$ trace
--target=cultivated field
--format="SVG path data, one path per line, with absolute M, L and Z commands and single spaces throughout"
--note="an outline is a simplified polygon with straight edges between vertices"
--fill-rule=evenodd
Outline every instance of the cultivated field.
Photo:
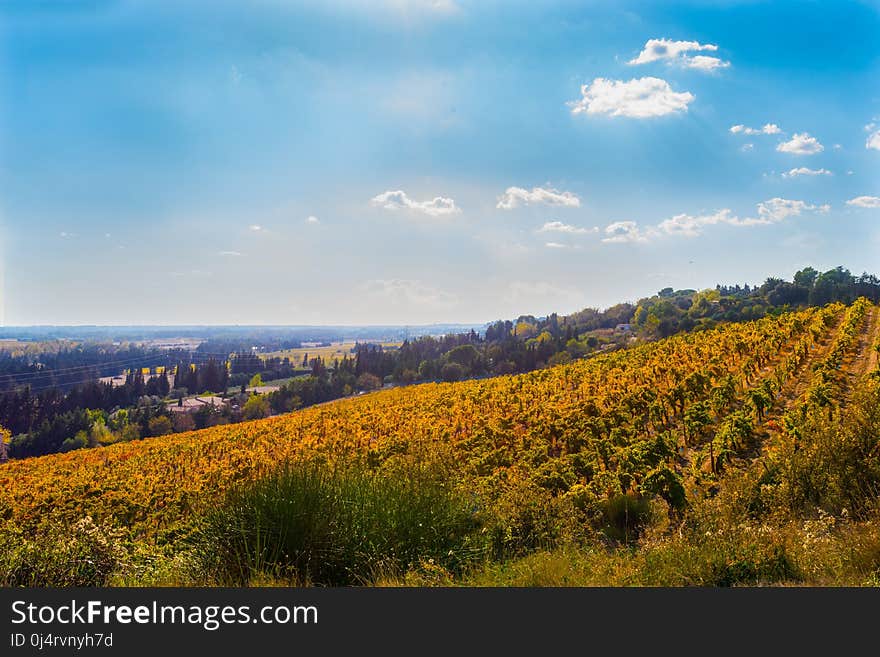
M 340 401 L 265 420 L 15 462 L 0 467 L 0 514 L 8 530 L 34 535 L 52 526 L 70 527 L 88 517 L 90 522 L 121 532 L 140 546 L 167 547 L 189 530 L 190 522 L 232 489 L 274 470 L 279 463 L 318 459 L 327 464 L 362 462 L 377 472 L 397 472 L 404 463 L 429 463 L 443 470 L 445 480 L 499 533 L 502 549 L 517 555 L 578 532 L 627 543 L 630 529 L 615 510 L 652 515 L 660 504 L 668 523 L 717 496 L 734 477 L 759 477 L 761 504 L 794 510 L 797 495 L 814 495 L 816 500 L 796 503 L 815 512 L 829 491 L 797 492 L 789 471 L 800 458 L 824 455 L 827 447 L 809 442 L 822 422 L 826 435 L 842 435 L 845 423 L 864 422 L 877 390 L 876 375 L 880 312 L 862 299 L 849 307 L 838 304 L 680 336 L 526 374 L 455 383 L 417 385 Z M 853 491 L 840 493 L 847 502 L 846 514 L 867 513 L 870 502 Z M 880 473 L 877 433 L 858 463 Z M 546 528 L 549 518 L 562 523 L 552 531 Z

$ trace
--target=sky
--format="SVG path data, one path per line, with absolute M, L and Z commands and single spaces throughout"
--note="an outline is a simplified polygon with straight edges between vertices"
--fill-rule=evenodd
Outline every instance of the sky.
M 7 0 L 0 9 L 0 324 L 414 324 L 488 321 L 632 302 L 665 287 L 702 289 L 720 283 L 759 283 L 769 276 L 789 277 L 804 266 L 880 273 L 880 2 L 610 2 L 422 0 L 229 1 L 151 0 Z

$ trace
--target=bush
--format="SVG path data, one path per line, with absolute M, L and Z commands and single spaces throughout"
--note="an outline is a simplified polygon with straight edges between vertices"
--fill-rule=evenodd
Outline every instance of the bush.
M 449 362 L 442 366 L 440 374 L 444 382 L 453 382 L 462 380 L 465 375 L 465 370 L 460 364 L 453 362 Z
M 357 379 L 357 387 L 362 390 L 369 391 L 377 390 L 381 388 L 383 384 L 382 379 L 370 373 L 362 373 Z
M 148 422 L 148 428 L 150 436 L 160 436 L 167 435 L 173 432 L 174 430 L 171 419 L 164 415 L 160 415 L 150 419 Z
M 618 494 L 600 502 L 601 515 L 600 530 L 603 535 L 614 541 L 629 543 L 638 538 L 645 527 L 653 518 L 653 508 L 649 498 L 631 494 Z
M 856 517 L 862 516 L 870 511 L 880 495 L 880 386 L 870 381 L 854 392 L 851 404 L 841 412 L 836 412 L 830 417 L 820 409 L 813 409 L 800 419 L 791 421 L 791 431 L 796 437 L 781 450 L 776 459 L 772 473 L 773 477 L 766 491 L 767 505 L 794 518 L 813 517 L 818 509 L 833 515 L 840 515 L 844 510 Z
M 636 556 L 636 575 L 638 584 L 668 586 L 703 586 L 726 587 L 741 585 L 783 584 L 802 581 L 803 578 L 784 543 L 784 536 L 769 526 L 743 525 L 696 537 L 692 531 L 689 536 L 671 536 L 656 544 L 643 546 Z
M 483 512 L 487 533 L 491 541 L 492 558 L 500 560 L 523 555 L 537 549 L 548 549 L 580 538 L 584 530 L 582 520 L 584 515 L 578 511 L 576 503 L 568 496 L 555 496 L 548 490 L 514 472 L 509 472 L 503 481 L 498 481 L 496 490 L 489 493 L 495 497 Z
M 269 577 L 275 580 L 336 586 L 365 583 L 381 572 L 402 572 L 432 558 L 441 567 L 454 570 L 482 553 L 475 510 L 457 496 L 441 478 L 429 470 L 410 467 L 401 472 L 379 473 L 360 463 L 334 467 L 314 462 L 288 463 L 272 474 L 231 491 L 221 505 L 205 515 L 196 542 L 197 577 L 212 584 L 243 585 Z
M 45 528 L 36 536 L 26 536 L 10 530 L 0 531 L 0 586 L 48 587 L 84 587 L 107 586 L 112 575 L 122 569 L 127 562 L 128 553 L 122 541 L 120 531 L 95 524 L 91 517 L 87 516 L 71 526 Z

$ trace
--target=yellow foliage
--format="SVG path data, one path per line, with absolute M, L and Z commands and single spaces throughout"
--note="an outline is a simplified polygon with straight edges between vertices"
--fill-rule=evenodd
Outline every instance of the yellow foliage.
M 525 374 L 443 384 L 431 383 L 381 391 L 262 420 L 12 462 L 0 467 L 0 517 L 22 528 L 31 528 L 50 518 L 70 522 L 87 514 L 98 520 L 132 528 L 133 533 L 153 537 L 183 521 L 200 503 L 211 501 L 237 481 L 254 476 L 284 460 L 319 451 L 331 459 L 345 459 L 356 453 L 380 464 L 417 449 L 450 456 L 459 478 L 474 490 L 491 490 L 501 482 L 524 475 L 537 485 L 562 493 L 597 482 L 589 495 L 604 493 L 613 478 L 623 491 L 638 485 L 657 464 L 640 465 L 645 442 L 680 432 L 684 414 L 676 400 L 703 400 L 733 377 L 739 396 L 761 379 L 776 379 L 805 366 L 814 340 L 844 312 L 842 304 L 689 334 Z M 678 467 L 675 454 L 662 457 L 671 470 Z

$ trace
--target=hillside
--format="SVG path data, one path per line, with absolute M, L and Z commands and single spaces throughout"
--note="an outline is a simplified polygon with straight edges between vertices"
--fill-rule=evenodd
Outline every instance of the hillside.
M 392 471 L 407 459 L 441 464 L 446 477 L 483 512 L 506 523 L 504 544 L 512 554 L 524 554 L 560 532 L 541 529 L 539 514 L 556 514 L 563 507 L 583 511 L 582 524 L 612 543 L 629 541 L 629 513 L 643 503 L 663 504 L 668 522 L 680 521 L 685 510 L 717 496 L 732 473 L 764 472 L 761 486 L 773 487 L 780 479 L 766 474 L 788 469 L 794 453 L 809 454 L 808 438 L 817 421 L 843 421 L 849 409 L 876 408 L 877 346 L 880 342 L 880 310 L 862 298 L 850 306 L 835 304 L 741 324 L 728 324 L 526 374 L 455 383 L 409 386 L 343 400 L 270 419 L 8 463 L 0 468 L 0 514 L 8 534 L 37 535 L 54 527 L 72 527 L 88 515 L 97 526 L 125 531 L 125 540 L 160 551 L 188 532 L 189 521 L 222 499 L 228 488 L 271 471 L 279 463 L 316 454 L 330 463 L 362 458 L 372 469 Z M 853 500 L 845 515 L 867 512 L 870 502 L 843 491 L 842 496 Z M 621 507 L 628 519 L 621 525 L 615 510 Z M 863 395 L 876 395 L 866 407 Z

